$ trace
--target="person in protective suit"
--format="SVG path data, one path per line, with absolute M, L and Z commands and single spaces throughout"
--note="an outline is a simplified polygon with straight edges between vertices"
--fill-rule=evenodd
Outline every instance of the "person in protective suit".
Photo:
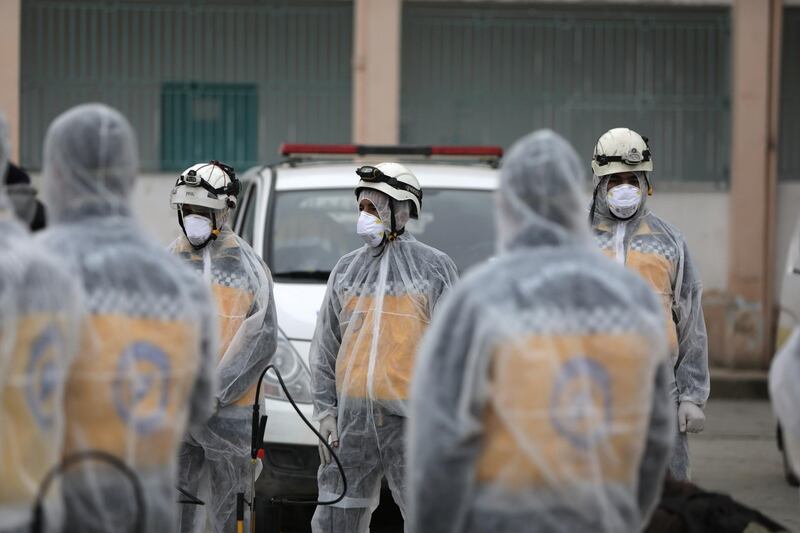
M 672 392 L 678 415 L 675 447 L 669 470 L 675 480 L 690 480 L 690 461 L 687 433 L 702 432 L 705 420 L 703 409 L 710 393 L 706 328 L 701 304 L 702 284 L 690 256 L 687 244 L 679 231 L 650 211 L 646 204 L 647 197 L 653 194 L 649 173 L 653 170 L 652 154 L 646 138 L 627 128 L 615 128 L 602 135 L 597 142 L 592 160 L 594 190 L 590 220 L 597 242 L 604 253 L 642 276 L 661 300 L 675 378 Z
M 411 532 L 615 532 L 640 530 L 657 502 L 669 456 L 674 415 L 668 396 L 671 373 L 659 304 L 643 280 L 602 256 L 594 247 L 584 213 L 583 172 L 575 150 L 555 132 L 541 129 L 517 141 L 502 162 L 496 212 L 500 251 L 496 259 L 470 272 L 444 301 L 422 343 L 412 384 L 408 447 L 409 519 Z
M 211 295 L 187 268 L 144 233 L 129 204 L 137 173 L 138 157 L 134 131 L 120 112 L 99 103 L 74 107 L 56 118 L 49 128 L 44 142 L 43 191 L 52 224 L 37 236 L 38 243 L 55 254 L 81 286 L 85 315 L 80 331 L 80 352 L 70 366 L 64 405 L 66 428 L 64 459 L 96 450 L 116 457 L 134 474 L 138 487 L 117 468 L 95 459 L 84 459 L 67 469 L 61 478 L 66 508 L 65 531 L 87 533 L 132 531 L 139 522 L 147 532 L 161 532 L 176 520 L 178 494 L 176 490 L 176 454 L 187 425 L 200 424 L 210 416 L 214 391 L 213 356 L 216 344 Z
M 271 360 L 277 346 L 277 320 L 273 294 L 273 283 L 269 269 L 250 246 L 229 228 L 228 212 L 236 206 L 239 184 L 233 168 L 215 161 L 193 165 L 181 174 L 171 194 L 170 204 L 177 210 L 178 222 L 184 233 L 170 245 L 171 251 L 189 265 L 212 291 L 216 302 L 220 344 L 215 360 L 220 392 L 216 396 L 214 414 L 203 427 L 190 431 L 179 455 L 179 487 L 204 501 L 204 506 L 184 505 L 181 512 L 180 532 L 190 532 L 207 528 L 217 533 L 236 531 L 236 495 L 243 492 L 247 501 L 252 501 L 251 486 L 257 465 L 251 458 L 251 414 L 259 376 Z
M 15 215 L 14 203 L 4 184 L 0 184 L 0 481 L 0 533 L 30 532 L 34 499 L 47 473 L 60 463 L 64 429 L 63 406 L 68 367 L 77 353 L 78 326 L 81 315 L 80 295 L 76 282 L 59 263 L 57 257 L 35 242 L 27 229 Z M 47 531 L 61 531 L 63 515 L 58 488 L 54 487 L 47 495 L 45 513 Z M 8 127 L 4 116 L 0 116 L 0 174 L 4 173 L 8 165 L 9 147 Z
M 394 499 L 405 515 L 405 431 L 410 382 L 418 343 L 429 323 L 440 298 L 457 280 L 457 267 L 447 255 L 418 241 L 405 230 L 409 218 L 418 218 L 422 205 L 422 191 L 412 171 L 397 163 L 382 163 L 376 166 L 363 166 L 356 171 L 360 178 L 355 190 L 360 212 L 356 231 L 366 244 L 341 258 L 331 273 L 310 350 L 314 416 L 320 423 L 320 433 L 336 447 L 347 478 L 347 492 L 343 500 L 335 505 L 318 507 L 312 521 L 312 531 L 350 533 L 368 531 L 371 515 L 378 504 L 382 477 L 386 477 Z M 332 500 L 341 494 L 343 486 L 339 471 L 324 447 L 320 446 L 321 463 L 318 478 L 320 500 Z

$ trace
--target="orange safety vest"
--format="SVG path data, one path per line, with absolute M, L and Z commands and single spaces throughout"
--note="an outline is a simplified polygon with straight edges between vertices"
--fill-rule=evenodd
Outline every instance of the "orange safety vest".
M 196 326 L 180 321 L 133 317 L 108 313 L 91 315 L 85 325 L 80 354 L 71 367 L 66 390 L 65 407 L 67 427 L 64 455 L 84 449 L 99 449 L 121 457 L 140 467 L 157 469 L 166 467 L 174 462 L 176 450 L 185 434 L 182 422 L 188 414 L 188 404 L 199 369 L 200 336 Z
M 599 479 L 634 486 L 636 482 L 649 424 L 656 361 L 647 339 L 640 336 L 616 334 L 532 336 L 498 346 L 494 351 L 490 371 L 490 398 L 483 414 L 483 441 L 476 471 L 479 484 L 515 490 L 544 490 L 594 483 Z
M 349 298 L 344 305 L 340 322 L 344 330 L 336 366 L 337 391 L 349 397 L 388 400 L 404 400 L 408 398 L 410 383 L 418 345 L 428 324 L 426 296 L 405 294 L 401 295 L 383 295 L 383 307 L 378 318 L 378 338 L 374 340 L 376 303 L 374 296 L 354 296 Z M 371 384 L 369 377 L 371 357 L 373 353 L 373 342 L 375 346 Z
M 212 283 L 212 290 L 217 306 L 220 348 L 219 355 L 220 360 L 224 357 L 233 339 L 247 318 L 254 301 L 254 294 L 238 288 Z M 257 380 L 243 395 L 234 402 L 235 405 L 244 406 L 253 405 L 257 384 Z M 236 353 L 231 356 L 236 357 Z
M 67 321 L 55 314 L 38 313 L 23 317 L 17 325 L 15 342 L 11 349 L 11 356 L 0 382 L 0 481 L 0 505 L 28 503 L 32 500 L 45 475 L 60 459 L 60 443 L 62 424 L 61 401 L 69 362 L 65 347 Z
M 218 360 L 222 361 L 238 331 L 247 319 L 255 301 L 255 294 L 245 289 L 223 284 L 211 279 L 211 288 L 217 308 L 217 314 L 219 346 Z M 179 255 L 202 275 L 205 250 L 193 250 L 186 239 L 177 244 L 174 253 Z M 231 253 L 230 258 L 237 258 L 241 252 L 235 234 L 229 234 L 218 241 L 217 260 L 224 258 L 226 253 Z M 233 403 L 239 406 L 248 406 L 252 405 L 258 383 L 257 379 L 248 390 Z M 231 356 L 236 357 L 237 353 Z
M 664 311 L 667 337 L 671 353 L 677 358 L 678 344 L 677 330 L 673 316 L 672 307 L 674 298 L 673 294 L 673 281 L 676 275 L 676 266 L 668 258 L 656 253 L 647 253 L 630 248 L 626 251 L 625 266 L 641 275 L 657 294 L 661 302 Z M 644 235 L 652 234 L 652 228 L 646 222 L 642 222 L 631 239 Z M 604 248 L 603 252 L 611 259 L 615 259 L 615 250 L 611 248 Z

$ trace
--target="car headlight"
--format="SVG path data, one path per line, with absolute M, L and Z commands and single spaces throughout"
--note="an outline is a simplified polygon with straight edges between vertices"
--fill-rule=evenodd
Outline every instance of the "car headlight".
M 278 369 L 290 394 L 295 402 L 308 404 L 312 402 L 310 371 L 285 334 L 278 327 L 278 334 L 277 347 L 271 363 Z M 281 386 L 274 373 L 270 371 L 266 373 L 263 384 L 266 397 L 279 400 L 288 401 Z

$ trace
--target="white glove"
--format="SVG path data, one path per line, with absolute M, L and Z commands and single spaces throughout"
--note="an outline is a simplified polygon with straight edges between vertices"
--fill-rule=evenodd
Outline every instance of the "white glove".
M 680 403 L 678 410 L 678 417 L 679 429 L 681 433 L 686 433 L 687 431 L 691 433 L 699 433 L 704 429 L 705 417 L 703 410 L 695 404 L 687 401 L 684 401 Z
M 337 422 L 336 417 L 330 415 L 325 417 L 320 421 L 319 432 L 326 441 L 329 442 L 332 448 L 338 448 L 339 443 L 338 439 Z M 321 441 L 318 443 L 320 459 L 325 466 L 331 462 L 330 452 Z

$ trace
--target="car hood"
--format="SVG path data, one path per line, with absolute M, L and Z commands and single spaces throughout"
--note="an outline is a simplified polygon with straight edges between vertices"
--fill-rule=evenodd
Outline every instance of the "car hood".
M 310 341 L 313 336 L 317 317 L 325 295 L 326 285 L 321 283 L 276 283 L 273 289 L 279 326 L 289 339 Z

